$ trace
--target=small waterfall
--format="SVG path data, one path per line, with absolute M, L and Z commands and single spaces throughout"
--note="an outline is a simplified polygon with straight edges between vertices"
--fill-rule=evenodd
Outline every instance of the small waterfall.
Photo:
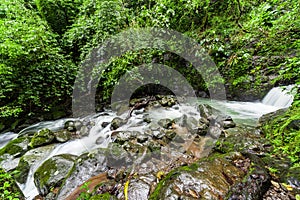
M 283 107 L 288 107 L 292 104 L 294 96 L 290 93 L 294 85 L 289 85 L 291 86 L 287 86 L 285 89 L 279 88 L 281 87 L 276 87 L 270 90 L 267 95 L 263 98 L 262 103 L 268 105 L 274 106 L 276 107 L 280 107 L 285 108 Z

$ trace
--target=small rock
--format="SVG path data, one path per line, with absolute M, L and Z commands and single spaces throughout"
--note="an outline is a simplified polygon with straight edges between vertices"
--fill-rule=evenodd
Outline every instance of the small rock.
M 117 117 L 113 119 L 111 123 L 111 130 L 115 130 L 122 126 L 122 125 L 126 124 L 127 120 L 122 119 L 118 117 Z
M 199 113 L 200 111 L 200 116 L 206 119 L 209 119 L 213 116 L 217 115 L 221 113 L 220 111 L 214 108 L 207 104 L 200 104 L 198 107 Z
M 111 123 L 108 122 L 104 122 L 100 125 L 104 128 L 106 127 Z
M 81 137 L 82 136 L 88 136 L 89 134 L 89 130 L 87 126 L 83 125 L 80 129 L 79 133 Z
M 164 128 L 167 129 L 171 127 L 173 122 L 171 119 L 160 119 L 158 122 L 159 125 Z
M 146 142 L 148 139 L 148 137 L 146 135 L 142 134 L 140 135 L 138 135 L 137 138 L 137 142 L 142 143 Z
M 76 131 L 75 124 L 75 122 L 73 121 L 66 121 L 64 125 L 64 129 L 66 129 L 71 132 Z
M 161 131 L 155 130 L 157 131 L 152 131 L 153 138 L 154 136 L 156 139 L 160 139 L 164 137 L 165 135 L 166 134 Z
M 55 137 L 55 138 L 58 142 L 62 142 L 62 143 L 67 141 L 71 139 L 71 135 L 72 136 L 70 132 L 66 130 L 62 130 L 54 133 Z

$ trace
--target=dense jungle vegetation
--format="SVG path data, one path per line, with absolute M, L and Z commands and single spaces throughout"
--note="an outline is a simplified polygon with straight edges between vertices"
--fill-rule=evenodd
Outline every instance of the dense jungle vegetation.
M 34 121 L 59 118 L 70 115 L 73 84 L 79 67 L 90 51 L 108 38 L 130 28 L 149 27 L 160 27 L 176 30 L 196 40 L 205 48 L 216 64 L 223 77 L 227 92 L 228 99 L 241 100 L 259 100 L 271 87 L 284 85 L 295 84 L 295 91 L 300 84 L 300 6 L 298 0 L 256 0 L 252 1 L 244 0 L 159 0 L 155 1 L 149 0 L 105 0 L 2 0 L 0 7 L 0 132 L 17 129 L 23 124 L 29 124 Z M 153 49 L 146 49 L 142 51 L 128 52 L 120 57 L 113 59 L 100 81 L 98 87 L 98 104 L 108 102 L 115 83 L 127 70 L 144 63 L 149 63 L 153 61 L 173 67 L 184 75 L 196 91 L 208 92 L 204 81 L 199 79 L 196 71 L 189 67 L 187 61 L 174 54 Z M 275 119 L 265 128 L 267 137 L 272 139 L 276 153 L 281 152 L 288 155 L 296 166 L 299 166 L 300 139 L 299 124 L 291 127 L 290 122 L 300 121 L 300 100 L 298 92 L 292 105 L 286 114 Z
M 299 83 L 299 5 L 297 1 L 282 1 L 274 0 L 249 2 L 241 0 L 215 1 L 199 1 L 195 0 L 177 1 L 162 0 L 158 1 L 88 1 L 80 0 L 74 1 L 62 0 L 32 1 L 34 0 L 21 1 L 4 0 L 0 7 L 1 25 L 0 47 L 1 55 L 0 60 L 1 86 L 0 90 L 1 130 L 8 128 L 14 128 L 21 122 L 17 120 L 21 117 L 30 118 L 42 115 L 46 118 L 55 118 L 65 114 L 65 108 L 70 108 L 70 100 L 73 86 L 78 67 L 92 48 L 96 47 L 109 37 L 129 28 L 148 27 L 160 27 L 172 29 L 183 33 L 196 40 L 208 51 L 222 74 L 228 90 L 228 98 L 243 99 L 251 98 L 258 99 L 263 96 L 268 89 L 275 85 Z M 112 62 L 99 84 L 100 102 L 109 99 L 114 85 L 122 74 L 133 66 L 154 61 L 171 66 L 184 74 L 195 90 L 207 92 L 205 83 L 194 76 L 196 72 L 187 67 L 182 67 L 186 61 L 175 55 L 153 49 L 137 52 L 129 52 Z M 166 54 L 171 54 L 168 59 L 164 59 Z M 244 97 L 240 95 L 240 91 L 244 91 Z

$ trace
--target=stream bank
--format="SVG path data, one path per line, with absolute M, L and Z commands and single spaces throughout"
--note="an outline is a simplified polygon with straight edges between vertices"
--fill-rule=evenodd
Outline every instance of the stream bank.
M 178 104 L 176 99 L 172 96 L 162 96 L 158 95 L 145 106 L 132 111 L 132 115 L 128 118 L 128 110 L 122 111 L 118 114 L 109 110 L 80 119 L 71 118 L 37 124 L 20 131 L 17 138 L 9 142 L 0 152 L 1 166 L 9 171 L 16 169 L 21 172 L 15 177 L 27 199 L 75 199 L 79 196 L 91 196 L 95 199 L 100 199 L 105 197 L 123 199 L 128 195 L 129 199 L 175 199 L 181 197 L 188 199 L 295 199 L 295 195 L 299 192 L 299 181 L 298 170 L 291 168 L 291 162 L 287 157 L 272 156 L 272 146 L 270 141 L 266 139 L 260 129 L 256 127 L 257 120 L 263 114 L 278 110 L 280 107 L 264 104 L 260 102 L 253 103 L 247 102 L 216 102 L 208 100 L 192 100 L 184 104 Z M 286 173 L 284 180 L 272 173 L 270 169 L 275 167 Z M 84 184 L 91 192 L 85 192 L 79 186 L 87 181 L 91 184 Z M 144 99 L 136 99 L 131 101 L 131 105 L 144 101 Z M 289 106 L 290 102 L 286 101 L 285 106 Z M 271 119 L 275 117 L 269 113 Z

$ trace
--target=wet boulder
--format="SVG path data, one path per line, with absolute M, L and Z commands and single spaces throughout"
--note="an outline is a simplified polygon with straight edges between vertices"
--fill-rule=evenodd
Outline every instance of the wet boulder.
M 174 96 L 165 96 L 157 95 L 156 97 L 160 100 L 158 101 L 161 105 L 162 106 L 167 107 L 171 107 L 176 104 L 177 101 L 176 100 Z
M 223 131 L 222 127 L 218 124 L 213 124 L 209 126 L 207 130 L 207 132 L 209 135 L 210 136 L 215 139 L 218 139 L 221 135 Z
M 207 104 L 200 104 L 198 107 L 198 111 L 200 112 L 200 116 L 206 119 L 209 119 L 214 118 L 221 113 L 220 111 L 214 108 Z
M 56 141 L 64 143 L 65 142 L 66 142 L 71 139 L 72 135 L 71 132 L 70 132 L 66 130 L 61 130 L 54 133 L 54 134 Z
M 223 137 L 218 140 L 215 147 L 214 148 L 218 151 L 224 153 L 235 151 L 253 154 L 253 155 L 257 155 L 261 156 L 266 154 L 270 152 L 270 147 L 269 149 L 270 143 L 266 138 L 262 138 L 261 135 L 256 134 L 254 130 L 247 130 L 246 128 L 242 127 L 237 127 L 235 128 L 226 130 L 227 132 L 227 137 Z
M 64 199 L 75 189 L 81 184 L 92 177 L 104 172 L 108 170 L 107 165 L 107 159 L 105 153 L 106 149 L 99 148 L 90 153 L 86 153 L 78 157 L 75 162 L 75 165 L 72 170 L 67 176 L 62 187 L 61 188 L 58 194 L 57 199 Z
M 50 143 L 54 142 L 55 138 L 55 136 L 53 132 L 48 129 L 44 129 L 35 133 L 31 140 L 29 144 L 30 147 L 35 148 L 44 145 L 50 144 Z
M 31 167 L 33 165 L 52 151 L 55 147 L 55 145 L 51 144 L 53 145 L 49 145 L 40 147 L 30 150 L 23 155 L 20 160 L 16 169 L 20 172 L 15 176 L 16 180 L 20 183 L 25 183 L 27 179 L 28 174 Z
M 259 118 L 258 126 L 261 127 L 259 126 L 263 126 L 275 118 L 279 116 L 284 114 L 287 110 L 287 108 L 284 108 L 277 110 L 273 112 L 265 114 Z
M 2 158 L 4 154 L 8 154 L 14 157 L 17 157 L 23 155 L 27 150 L 28 152 L 28 145 L 30 141 L 30 138 L 28 137 L 19 137 L 21 138 L 17 138 L 13 140 L 12 140 L 2 148 L 0 150 L 0 161 L 4 159 Z
M 222 127 L 223 128 L 225 129 L 234 128 L 236 125 L 232 118 L 230 117 L 232 116 L 218 116 L 216 120 Z
M 76 131 L 75 122 L 76 121 L 68 120 L 70 121 L 66 121 L 64 125 L 64 129 L 65 129 L 72 132 Z
M 147 141 L 149 140 L 147 139 L 149 139 L 147 135 L 143 134 L 139 134 L 137 137 L 137 142 L 141 144 Z
M 214 199 L 219 199 L 225 197 L 231 186 L 236 183 L 241 181 L 244 175 L 243 171 L 224 158 L 220 157 L 217 157 L 213 159 L 204 159 L 200 161 L 189 166 L 185 166 L 174 170 L 167 174 L 165 178 L 160 181 L 157 186 L 153 193 L 151 194 L 149 199 L 153 200 L 160 199 L 205 199 L 209 200 Z M 242 157 L 239 159 L 243 159 Z
M 122 166 L 129 165 L 133 162 L 132 161 L 130 157 L 130 154 L 120 145 L 116 143 L 113 143 L 109 144 L 107 149 L 105 151 L 105 155 L 107 159 L 107 166 L 112 167 L 116 167 L 118 168 Z
M 30 141 L 30 138 L 28 137 L 22 136 L 24 137 L 17 138 L 13 140 L 12 140 L 8 143 L 2 148 L 0 150 L 0 163 L 1 167 L 7 171 L 8 171 L 12 170 L 16 168 L 19 162 L 21 156 L 23 155 L 30 149 L 28 145 Z
M 114 142 L 119 144 L 122 145 L 126 142 L 134 139 L 138 136 L 136 135 L 140 135 L 140 133 L 135 131 L 114 131 L 112 135 L 112 139 Z
M 68 173 L 72 170 L 74 163 L 76 157 L 72 155 L 66 154 L 62 155 L 55 156 L 47 160 L 38 168 L 34 174 L 34 182 L 40 194 L 45 195 L 49 193 L 51 189 L 52 188 L 61 186 L 63 180 L 67 177 Z

